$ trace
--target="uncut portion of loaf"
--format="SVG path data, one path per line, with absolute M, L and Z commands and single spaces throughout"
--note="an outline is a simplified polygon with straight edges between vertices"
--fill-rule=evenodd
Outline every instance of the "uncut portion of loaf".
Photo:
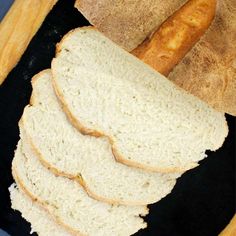
M 75 6 L 87 19 L 93 25 L 100 31 L 119 45 L 130 51 L 136 47 L 157 28 L 175 11 L 188 0 L 134 0 L 130 1 L 112 0 L 78 0 L 75 2 Z
M 15 184 L 12 184 L 9 189 L 11 201 L 11 207 L 15 210 L 17 210 L 21 212 L 22 217 L 26 220 L 31 223 L 31 233 L 36 233 L 40 236 L 73 236 L 63 228 L 57 224 L 55 222 L 49 214 L 41 207 L 35 202 L 34 202 L 19 189 L 17 188 Z
M 215 111 L 202 101 L 177 87 L 167 79 L 133 56 L 126 52 L 93 28 L 85 27 L 73 31 L 66 35 L 58 46 L 56 58 L 52 61 L 53 84 L 64 109 L 74 125 L 86 134 L 109 137 L 112 144 L 113 152 L 117 160 L 128 165 L 139 167 L 148 170 L 165 172 L 170 171 L 180 171 L 195 167 L 199 161 L 205 157 L 205 150 L 217 150 L 222 144 L 228 132 L 227 126 L 224 114 Z
M 43 205 L 48 212 L 57 219 L 58 222 L 72 231 L 77 235 L 102 236 L 119 235 L 121 236 L 132 235 L 140 229 L 147 226 L 139 216 L 148 214 L 148 209 L 143 206 L 129 206 L 113 205 L 107 204 L 94 200 L 87 195 L 82 188 L 76 182 L 63 177 L 57 177 L 41 165 L 33 152 L 26 139 L 23 140 L 25 141 L 19 142 L 12 165 L 13 173 L 18 186 L 19 186 L 33 199 Z
M 175 184 L 178 174 L 172 174 L 150 173 L 134 168 L 116 162 L 112 153 L 110 144 L 106 138 L 98 138 L 91 136 L 83 135 L 75 128 L 71 125 L 58 102 L 51 83 L 51 72 L 48 70 L 40 73 L 33 78 L 33 91 L 31 101 L 31 106 L 26 107 L 20 123 L 21 130 L 26 133 L 28 140 L 31 140 L 31 144 L 34 148 L 40 161 L 57 174 L 66 176 L 70 178 L 79 179 L 82 184 L 91 197 L 111 203 L 117 203 L 129 205 L 144 205 L 153 203 L 158 201 L 169 193 L 170 193 Z

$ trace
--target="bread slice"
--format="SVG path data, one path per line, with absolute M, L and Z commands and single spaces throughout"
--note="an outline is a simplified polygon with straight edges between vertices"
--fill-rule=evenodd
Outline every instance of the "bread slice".
M 170 193 L 175 184 L 177 177 L 181 174 L 172 174 L 150 173 L 118 163 L 115 160 L 111 150 L 111 146 L 106 138 L 99 138 L 83 135 L 75 128 L 71 125 L 58 102 L 51 83 L 51 75 L 50 70 L 46 70 L 35 76 L 32 81 L 33 91 L 31 101 L 31 106 L 26 107 L 20 123 L 21 133 L 25 132 L 27 138 L 36 152 L 39 159 L 44 165 L 55 173 L 79 181 L 92 198 L 110 203 L 116 203 L 130 205 L 144 205 L 156 202 L 165 196 Z
M 24 140 L 19 142 L 12 165 L 13 175 L 18 186 L 34 200 L 43 205 L 48 212 L 57 219 L 58 223 L 63 225 L 72 231 L 77 235 L 102 236 L 118 235 L 122 236 L 131 235 L 141 229 L 146 227 L 146 223 L 139 216 L 143 216 L 148 213 L 148 209 L 144 206 L 126 206 L 106 204 L 92 199 L 86 194 L 80 185 L 73 181 L 63 177 L 57 177 L 41 165 L 26 140 Z
M 52 62 L 53 83 L 54 87 L 66 113 L 76 127 L 84 133 L 96 136 L 109 136 L 115 158 L 120 162 L 147 170 L 164 172 L 181 171 L 195 167 L 199 161 L 206 156 L 205 151 L 218 149 L 223 143 L 228 131 L 224 114 L 215 111 L 202 101 L 180 89 L 164 77 L 136 58 L 120 48 L 93 28 L 84 27 L 73 31 L 66 35 L 58 46 L 56 58 Z
M 169 16 L 186 2 L 188 0 L 141 0 L 131 1 L 109 0 L 78 0 L 75 2 L 75 6 L 88 20 L 88 21 L 109 38 L 130 52 L 132 50 L 142 43 L 144 39 L 159 27 L 161 23 L 165 21 Z
M 22 215 L 22 217 L 30 223 L 31 223 L 31 233 L 37 233 L 37 235 L 42 236 L 71 236 L 74 234 L 69 233 L 56 223 L 55 222 L 49 214 L 41 207 L 36 203 L 34 202 L 25 194 L 14 184 L 12 184 L 9 189 L 11 201 L 11 207 L 15 210 L 20 211 Z

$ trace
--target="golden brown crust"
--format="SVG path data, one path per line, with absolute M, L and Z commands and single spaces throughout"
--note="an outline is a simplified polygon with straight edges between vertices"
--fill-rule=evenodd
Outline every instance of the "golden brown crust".
M 209 27 L 215 15 L 216 4 L 216 0 L 211 0 L 207 1 L 203 0 L 190 0 L 182 7 L 178 10 L 162 24 L 160 28 L 153 34 L 151 39 L 148 39 L 135 49 L 131 52 L 136 56 L 143 61 L 151 66 L 162 74 L 167 76 L 174 67 L 176 65 L 181 61 L 186 54 L 196 43 Z
M 31 1 L 19 0 L 14 2 L 9 11 L 2 21 L 0 25 L 0 85 L 4 81 L 8 74 L 14 67 L 18 62 L 33 37 L 38 30 L 42 23 L 48 13 L 52 8 L 57 1 L 58 0 L 33 0 Z
M 187 55 L 180 64 L 176 66 L 172 73 L 170 74 L 169 79 L 171 80 L 181 87 L 203 100 L 219 111 L 228 113 L 235 116 L 236 114 L 236 29 L 236 0 L 219 0 L 216 13 L 216 17 L 206 34 L 201 39 Z
M 236 215 L 234 215 L 234 216 L 230 222 L 226 227 L 220 234 L 219 236 L 235 236 L 236 234 Z
M 12 169 L 12 174 L 15 181 L 19 189 L 20 188 L 26 195 L 27 196 L 40 207 L 41 207 L 42 210 L 46 211 L 49 215 L 54 221 L 57 224 L 73 235 L 78 236 L 86 236 L 84 235 L 83 235 L 77 231 L 74 230 L 70 227 L 64 224 L 59 218 L 55 216 L 48 210 L 46 206 L 47 204 L 43 201 L 37 197 L 35 196 L 29 191 L 27 189 L 24 185 L 22 180 L 19 177 L 17 173 L 17 172 L 13 166 Z

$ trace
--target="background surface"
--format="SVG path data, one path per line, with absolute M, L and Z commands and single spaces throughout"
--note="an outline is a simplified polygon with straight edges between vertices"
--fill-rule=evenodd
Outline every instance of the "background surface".
M 0 22 L 1 20 L 9 8 L 13 2 L 13 0 L 0 0 Z
M 14 0 L 1 0 L 0 3 L 0 22 L 10 7 L 13 1 Z M 0 236 L 8 236 L 8 234 L 4 231 L 0 229 Z
M 223 147 L 215 153 L 208 153 L 209 157 L 203 161 L 199 167 L 186 173 L 178 180 L 177 184 L 172 193 L 158 203 L 150 206 L 150 214 L 146 217 L 149 227 L 135 235 L 143 236 L 217 236 L 228 223 L 235 212 L 235 159 L 236 153 L 235 149 L 236 145 L 235 140 L 235 118 L 227 116 L 230 132 Z M 60 41 L 61 37 L 71 29 L 89 24 L 78 11 L 74 9 L 72 0 L 60 0 L 46 19 L 40 30 L 34 38 L 17 66 L 9 75 L 7 79 L 0 88 L 0 227 L 13 236 L 25 236 L 29 235 L 30 229 L 29 224 L 21 218 L 20 213 L 11 210 L 10 206 L 8 188 L 13 181 L 11 173 L 11 163 L 16 145 L 19 138 L 18 122 L 23 112 L 24 106 L 28 104 L 31 92 L 31 77 L 43 69 L 49 68 L 51 60 L 54 56 L 55 48 L 55 44 Z M 0 8 L 2 11 L 2 0 L 0 0 Z

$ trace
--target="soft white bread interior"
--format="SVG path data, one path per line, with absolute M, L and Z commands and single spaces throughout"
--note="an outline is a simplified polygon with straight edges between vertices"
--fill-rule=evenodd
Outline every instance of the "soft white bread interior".
M 166 172 L 175 171 L 183 171 L 195 167 L 199 161 L 205 157 L 205 150 L 217 150 L 223 143 L 228 131 L 224 114 L 216 111 L 203 102 L 179 88 L 145 64 L 116 45 L 92 27 L 84 27 L 72 31 L 66 35 L 58 46 L 56 58 L 52 62 L 53 85 L 66 113 L 72 122 L 81 132 L 96 136 L 107 136 L 111 141 L 113 153 L 117 160 L 131 166 L 139 167 L 146 170 Z
M 21 190 L 14 184 L 12 184 L 9 188 L 10 195 L 11 201 L 11 205 L 12 209 L 16 210 L 21 212 L 22 217 L 31 224 L 31 233 L 37 233 L 37 235 L 42 236 L 72 236 L 72 234 L 68 232 L 54 221 L 52 217 L 40 206 L 35 202 L 34 202 Z
M 41 204 L 59 223 L 77 235 L 102 236 L 119 235 L 123 236 L 132 235 L 140 229 L 146 227 L 146 223 L 139 216 L 148 214 L 148 209 L 143 206 L 126 206 L 106 204 L 92 199 L 85 192 L 76 182 L 63 177 L 57 177 L 44 167 L 41 164 L 36 157 L 26 139 L 22 138 L 25 140 L 19 142 L 12 165 L 13 173 L 15 179 L 18 186 L 34 200 Z
M 33 90 L 31 101 L 31 106 L 27 106 L 24 111 L 20 124 L 20 128 L 26 135 L 32 146 L 36 152 L 37 156 L 42 163 L 56 174 L 62 175 L 74 179 L 79 180 L 91 197 L 111 203 L 115 203 L 131 205 L 144 205 L 153 203 L 158 201 L 169 193 L 175 185 L 176 179 L 180 174 L 172 174 L 150 173 L 116 162 L 112 153 L 111 146 L 106 138 L 98 138 L 91 136 L 83 135 L 74 127 L 70 123 L 60 106 L 52 87 L 50 70 L 45 70 L 34 77 L 32 82 Z

